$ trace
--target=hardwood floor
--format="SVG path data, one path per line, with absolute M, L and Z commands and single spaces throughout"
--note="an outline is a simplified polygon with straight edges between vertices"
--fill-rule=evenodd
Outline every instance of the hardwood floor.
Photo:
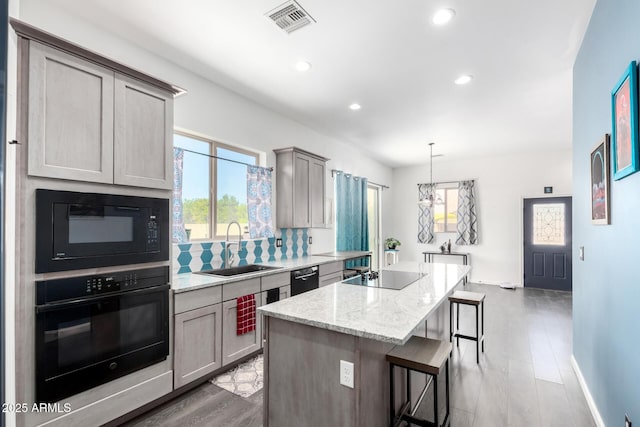
M 534 289 L 507 290 L 488 285 L 468 284 L 465 290 L 485 293 L 485 353 L 480 355 L 480 364 L 476 364 L 475 341 L 460 340 L 459 348 L 454 344 L 451 365 L 451 426 L 488 426 L 531 427 L 535 426 L 584 427 L 596 427 L 570 362 L 572 343 L 572 304 L 571 293 Z M 473 307 L 461 306 L 460 324 L 462 334 L 475 335 L 475 313 Z M 432 398 L 430 389 L 417 415 L 432 420 Z M 444 415 L 444 383 L 439 385 L 440 420 Z
M 506 426 L 513 427 L 557 426 L 566 427 L 590 427 L 595 425 L 570 363 L 572 343 L 571 293 L 532 289 L 505 290 L 496 286 L 469 284 L 464 289 L 486 293 L 485 308 L 485 353 L 480 355 L 480 365 L 475 362 L 475 342 L 460 340 L 459 347 L 454 346 L 451 364 L 451 426 L 458 427 Z M 231 426 L 256 427 L 262 425 L 262 390 L 246 399 L 208 383 L 130 422 L 127 426 L 145 427 L 168 426 Z M 474 335 L 475 315 L 472 307 L 462 307 L 460 319 L 462 333 Z M 432 420 L 431 389 L 417 414 Z M 444 383 L 441 384 L 439 397 L 441 420 L 444 413 Z M 312 425 L 322 426 L 321 421 Z
M 194 426 L 262 427 L 263 409 L 263 394 L 262 390 L 247 398 L 243 398 L 207 382 L 202 385 L 170 402 L 151 411 L 124 425 L 131 427 L 171 427 L 178 426 L 183 427 Z

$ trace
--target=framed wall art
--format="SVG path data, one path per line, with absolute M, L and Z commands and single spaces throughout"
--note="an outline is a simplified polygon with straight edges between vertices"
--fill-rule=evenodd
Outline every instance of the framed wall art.
M 638 157 L 638 91 L 636 62 L 632 61 L 619 81 L 611 92 L 612 122 L 612 158 L 614 179 L 618 180 L 638 171 L 639 166 Z
M 610 224 L 610 180 L 609 151 L 610 139 L 608 134 L 605 134 L 602 140 L 596 146 L 592 152 L 590 157 L 591 163 L 590 167 L 591 173 L 591 216 L 592 224 L 599 225 L 605 225 Z

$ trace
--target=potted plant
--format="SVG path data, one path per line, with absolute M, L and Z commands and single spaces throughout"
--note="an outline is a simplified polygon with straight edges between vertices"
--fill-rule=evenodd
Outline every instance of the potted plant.
M 385 240 L 385 247 L 388 249 L 395 250 L 397 246 L 400 246 L 401 244 L 402 243 L 398 240 L 394 238 L 390 237 Z

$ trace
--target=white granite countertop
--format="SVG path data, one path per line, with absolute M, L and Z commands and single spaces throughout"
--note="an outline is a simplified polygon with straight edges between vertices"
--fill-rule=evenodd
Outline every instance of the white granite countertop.
M 314 255 L 320 257 L 329 257 L 337 259 L 337 260 L 342 259 L 342 260 L 354 258 L 359 258 L 365 256 L 370 255 L 370 252 L 356 251 L 334 251 L 332 252 L 321 253 Z
M 257 308 L 264 315 L 356 336 L 397 344 L 403 344 L 411 337 L 413 330 L 426 320 L 451 293 L 456 286 L 470 270 L 469 266 L 439 263 L 429 264 L 405 261 L 386 268 L 392 270 L 427 273 L 422 278 L 400 290 L 375 288 L 345 284 L 340 282 Z
M 277 269 L 250 273 L 229 277 L 206 275 L 195 273 L 174 274 L 172 278 L 172 288 L 175 293 L 179 293 L 243 280 L 275 274 L 316 265 L 362 257 L 371 254 L 367 251 L 350 251 L 333 253 L 329 256 L 312 255 L 308 256 L 268 262 L 256 263 L 260 265 L 275 267 L 280 267 Z

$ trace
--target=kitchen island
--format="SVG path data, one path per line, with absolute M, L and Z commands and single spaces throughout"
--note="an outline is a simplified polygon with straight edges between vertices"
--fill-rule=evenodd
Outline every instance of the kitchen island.
M 425 274 L 421 278 L 399 290 L 337 283 L 259 308 L 264 317 L 265 388 L 264 395 L 264 426 L 337 425 L 362 426 L 388 426 L 389 373 L 385 355 L 396 345 L 402 345 L 428 321 L 429 337 L 444 338 L 448 315 L 448 304 L 442 304 L 471 269 L 467 266 L 448 264 L 431 264 L 402 262 L 387 268 L 391 270 Z M 353 389 L 340 384 L 340 360 L 354 363 Z

